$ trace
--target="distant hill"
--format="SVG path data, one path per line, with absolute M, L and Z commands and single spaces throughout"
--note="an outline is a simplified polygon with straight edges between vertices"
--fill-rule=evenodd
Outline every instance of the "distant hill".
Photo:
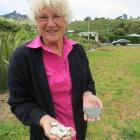
M 90 22 L 86 21 L 75 21 L 71 22 L 69 26 L 68 27 L 69 30 L 73 30 L 77 32 L 85 32 L 89 30 L 91 32 L 96 32 L 103 36 L 106 36 L 114 34 L 115 31 L 119 28 L 123 29 L 125 31 L 125 35 L 132 34 L 140 34 L 140 20 L 126 20 L 120 19 L 122 20 L 114 19 L 97 19 L 93 20 L 88 21 Z
M 28 19 L 27 15 L 18 13 L 15 11 L 12 12 L 4 15 L 1 15 L 2 17 L 10 19 L 20 19 L 18 20 Z

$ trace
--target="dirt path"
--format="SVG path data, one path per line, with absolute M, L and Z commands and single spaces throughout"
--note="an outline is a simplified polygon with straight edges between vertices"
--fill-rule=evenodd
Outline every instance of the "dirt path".
M 9 105 L 7 104 L 8 94 L 9 93 L 4 93 L 6 94 L 0 94 L 0 121 L 14 120 L 16 120 L 16 119 L 12 113 L 11 113 Z

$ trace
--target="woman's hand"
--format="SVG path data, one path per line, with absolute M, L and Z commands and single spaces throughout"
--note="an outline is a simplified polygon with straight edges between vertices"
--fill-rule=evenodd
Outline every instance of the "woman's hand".
M 51 124 L 53 122 L 59 122 L 57 120 L 52 117 L 48 115 L 44 115 L 40 120 L 40 126 L 43 127 L 45 135 L 46 136 L 51 140 L 60 140 L 55 136 L 50 134 Z
M 103 105 L 100 99 L 96 96 L 91 93 L 91 92 L 88 91 L 84 93 L 83 98 L 83 108 L 99 107 L 102 109 L 103 109 Z M 85 113 L 84 116 L 84 120 L 88 122 L 93 122 L 97 120 L 100 120 L 100 117 L 95 118 L 97 119 L 89 118 Z
M 67 136 L 62 138 L 60 138 L 57 136 L 51 134 L 50 131 L 50 130 L 52 126 L 51 127 L 52 122 L 58 122 L 59 123 L 56 119 L 48 115 L 44 115 L 41 119 L 40 122 L 40 126 L 43 127 L 45 135 L 45 136 L 49 138 L 49 140 L 71 140 L 72 137 L 75 136 L 76 133 L 74 129 L 72 128 L 71 127 L 71 132 L 72 132 L 71 136 Z

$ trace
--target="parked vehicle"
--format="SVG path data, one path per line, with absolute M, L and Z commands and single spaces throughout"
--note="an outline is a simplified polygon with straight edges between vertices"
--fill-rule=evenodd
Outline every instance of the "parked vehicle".
M 127 46 L 126 45 L 132 42 L 128 41 L 130 40 L 124 39 L 118 39 L 120 40 L 113 41 L 112 44 L 114 45 L 118 44 Z

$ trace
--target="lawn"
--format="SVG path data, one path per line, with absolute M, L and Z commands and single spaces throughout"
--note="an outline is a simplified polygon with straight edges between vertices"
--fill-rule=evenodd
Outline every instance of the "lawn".
M 124 47 L 118 46 L 120 47 L 110 47 L 102 48 L 88 54 L 92 73 L 96 82 L 97 94 L 102 100 L 104 105 L 104 112 L 102 116 L 102 120 L 99 122 L 93 124 L 89 124 L 88 131 L 87 140 L 140 140 L 140 47 Z
M 88 56 L 92 74 L 95 80 L 96 84 L 97 96 L 99 96 L 104 104 L 104 109 L 101 120 L 97 122 L 88 124 L 88 131 L 86 140 L 140 140 L 140 46 L 128 46 L 124 47 L 120 46 L 114 47 L 105 47 L 97 49 L 94 51 L 88 52 Z M 11 119 L 4 122 L 0 122 L 0 140 L 28 140 L 28 129 L 15 120 L 13 122 Z

